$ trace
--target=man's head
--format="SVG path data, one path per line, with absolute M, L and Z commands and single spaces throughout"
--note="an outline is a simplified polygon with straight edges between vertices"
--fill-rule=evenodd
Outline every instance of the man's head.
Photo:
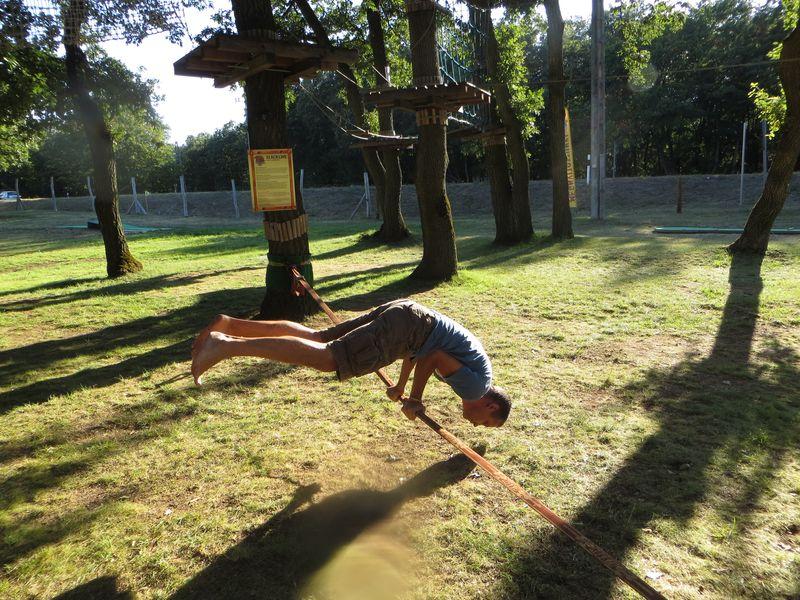
M 474 426 L 500 427 L 504 424 L 510 412 L 511 404 L 509 397 L 502 388 L 491 386 L 485 395 L 480 399 L 473 401 L 462 400 L 462 413 L 465 419 L 469 420 Z

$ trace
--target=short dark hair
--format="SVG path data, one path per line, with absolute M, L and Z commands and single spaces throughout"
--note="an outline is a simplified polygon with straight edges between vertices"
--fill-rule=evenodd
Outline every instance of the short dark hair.
M 504 389 L 496 386 L 491 386 L 484 397 L 498 404 L 498 408 L 492 413 L 492 417 L 498 420 L 500 425 L 504 424 L 508 417 L 509 416 L 512 405 L 510 398 Z

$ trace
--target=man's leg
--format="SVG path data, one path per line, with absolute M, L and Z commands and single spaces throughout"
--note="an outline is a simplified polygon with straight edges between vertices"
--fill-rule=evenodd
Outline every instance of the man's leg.
M 193 344 L 192 351 L 193 357 L 210 333 L 214 331 L 238 337 L 253 338 L 291 336 L 314 341 L 322 341 L 318 331 L 291 321 L 260 321 L 236 318 L 221 314 L 216 316 L 208 326 L 201 331 Z
M 319 331 L 319 341 L 328 342 L 339 339 L 358 328 L 373 322 L 390 308 L 399 303 L 403 302 L 403 300 L 396 300 L 381 305 L 369 312 Z
M 192 349 L 193 355 L 213 330 L 230 335 L 247 338 L 290 336 L 321 342 L 328 342 L 341 337 L 355 329 L 374 320 L 388 308 L 403 300 L 386 303 L 365 314 L 320 331 L 312 329 L 291 321 L 258 321 L 243 319 L 238 319 L 222 314 L 216 316 L 209 325 L 200 332 L 195 341 Z
M 326 344 L 297 337 L 286 336 L 281 337 L 248 338 L 232 336 L 218 332 L 210 332 L 195 354 L 192 364 L 192 373 L 197 384 L 201 384 L 201 377 L 205 371 L 223 360 L 237 356 L 249 356 L 263 358 L 294 365 L 305 366 L 325 372 L 336 371 L 337 365 L 333 354 Z

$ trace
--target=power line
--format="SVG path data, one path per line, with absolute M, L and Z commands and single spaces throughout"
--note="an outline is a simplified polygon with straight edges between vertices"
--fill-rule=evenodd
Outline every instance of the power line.
M 760 61 L 756 61 L 744 63 L 737 63 L 679 69 L 661 71 L 670 74 L 703 72 L 771 65 L 778 65 L 782 63 L 795 62 L 800 61 L 800 59 L 794 58 L 789 59 L 780 59 Z M 530 87 L 543 87 L 550 84 L 561 83 L 565 84 L 591 82 L 591 77 L 583 77 L 579 78 L 574 78 L 558 80 L 548 80 L 532 82 Z M 614 76 L 607 76 L 605 80 L 624 80 L 629 79 L 630 75 L 618 75 Z

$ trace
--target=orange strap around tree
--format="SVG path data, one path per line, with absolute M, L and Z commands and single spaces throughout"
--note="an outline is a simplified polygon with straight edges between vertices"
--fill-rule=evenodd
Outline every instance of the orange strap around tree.
M 665 600 L 662 595 L 629 569 L 559 516 L 543 503 L 532 495 L 457 437 L 445 429 L 423 411 L 416 415 L 429 427 L 471 460 L 482 468 L 494 479 L 500 483 L 582 548 L 596 560 L 647 600 Z M 296 268 L 292 267 L 291 271 L 296 282 L 311 296 L 334 323 L 338 324 L 342 321 L 326 304 Z M 392 387 L 393 383 L 382 368 L 375 373 L 387 387 Z

